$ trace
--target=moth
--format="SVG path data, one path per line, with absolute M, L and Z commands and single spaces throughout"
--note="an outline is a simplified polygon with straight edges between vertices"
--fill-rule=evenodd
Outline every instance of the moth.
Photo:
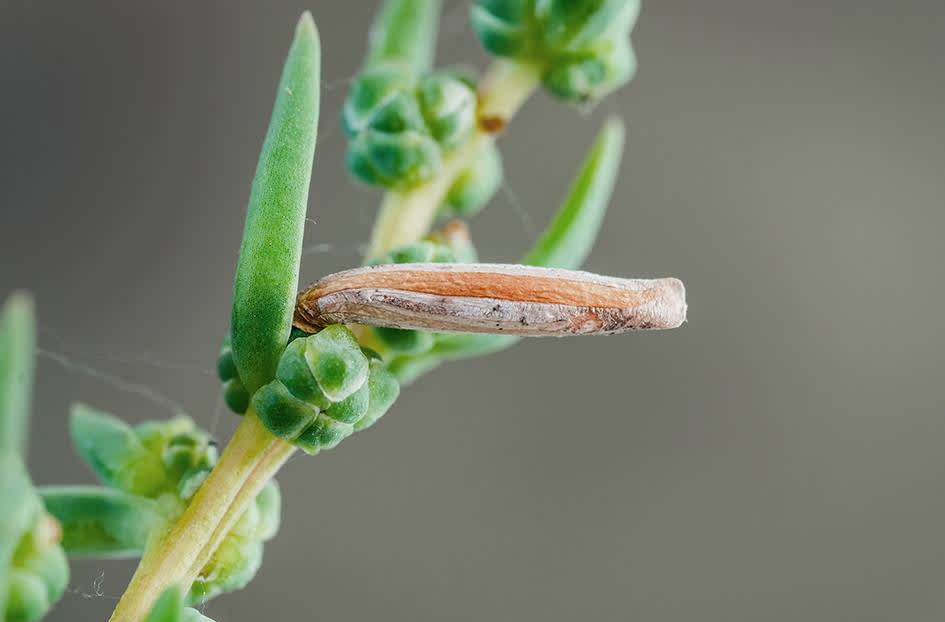
M 310 333 L 334 323 L 355 323 L 375 326 L 443 332 L 494 333 L 536 337 L 618 333 L 635 330 L 676 328 L 686 320 L 685 288 L 680 280 L 673 278 L 647 279 L 622 279 L 579 271 L 506 264 L 466 263 L 415 263 L 372 266 L 348 270 L 328 275 L 307 288 L 298 296 L 293 325 Z

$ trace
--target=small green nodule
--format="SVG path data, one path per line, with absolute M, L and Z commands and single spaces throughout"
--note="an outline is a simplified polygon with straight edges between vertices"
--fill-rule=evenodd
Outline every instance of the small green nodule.
M 439 173 L 445 154 L 465 142 L 474 130 L 476 121 L 476 95 L 472 85 L 447 72 L 428 73 L 418 78 L 402 66 L 388 64 L 366 69 L 354 82 L 343 110 L 342 121 L 349 141 L 346 158 L 350 172 L 362 182 L 387 188 L 408 189 L 429 180 Z
M 102 483 L 135 496 L 152 499 L 166 493 L 180 494 L 190 478 L 206 474 L 216 462 L 216 450 L 206 433 L 198 429 L 188 417 L 180 416 L 168 421 L 144 423 L 134 427 L 111 415 L 94 410 L 81 404 L 75 404 L 70 419 L 70 430 L 74 444 L 80 456 L 92 469 Z
M 389 387 L 393 379 L 380 360 L 368 357 L 351 332 L 344 326 L 334 324 L 313 335 L 295 340 L 286 350 L 280 362 L 277 379 L 261 388 L 252 398 L 252 405 L 260 420 L 272 434 L 291 442 L 309 454 L 334 447 L 357 429 L 361 429 L 384 414 L 393 402 L 398 390 Z
M 194 609 L 185 606 L 184 596 L 179 586 L 173 586 L 166 589 L 155 603 L 144 622 L 214 622 Z

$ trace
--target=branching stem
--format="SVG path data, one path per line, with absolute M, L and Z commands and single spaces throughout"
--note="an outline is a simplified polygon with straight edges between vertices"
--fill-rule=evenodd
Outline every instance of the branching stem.
M 195 560 L 183 582 L 186 586 L 192 584 L 199 575 L 201 570 L 210 562 L 216 550 L 244 513 L 255 500 L 257 496 L 295 451 L 297 447 L 280 439 L 274 442 L 260 459 L 256 466 L 246 479 L 209 540 Z
M 163 532 L 153 537 L 126 591 L 117 606 L 109 622 L 141 622 L 159 596 L 168 586 L 177 585 L 186 590 L 211 559 L 218 546 L 260 491 L 292 454 L 295 449 L 292 445 L 277 439 L 265 429 L 251 408 L 237 429 L 210 475 L 194 496 L 181 516 Z M 479 87 L 479 124 L 469 141 L 446 157 L 443 171 L 434 179 L 408 192 L 390 192 L 386 196 L 373 232 L 369 256 L 376 256 L 400 245 L 418 240 L 429 231 L 439 207 L 454 181 L 507 124 L 538 84 L 539 74 L 533 67 L 500 60 L 484 75 Z
M 258 465 L 278 441 L 262 425 L 251 408 L 237 429 L 210 475 L 191 500 L 183 514 L 162 534 L 157 535 L 149 545 L 128 587 L 110 618 L 110 622 L 139 622 L 144 619 L 158 596 L 170 585 L 180 585 L 189 590 L 189 584 L 184 586 L 193 567 L 232 506 L 240 498 L 240 493 Z
M 539 75 L 536 67 L 498 59 L 483 77 L 478 88 L 479 107 L 477 127 L 468 141 L 445 158 L 441 172 L 433 179 L 408 191 L 390 191 L 385 196 L 373 230 L 367 258 L 377 257 L 399 246 L 417 241 L 430 230 L 437 211 L 455 180 L 508 123 L 539 83 Z

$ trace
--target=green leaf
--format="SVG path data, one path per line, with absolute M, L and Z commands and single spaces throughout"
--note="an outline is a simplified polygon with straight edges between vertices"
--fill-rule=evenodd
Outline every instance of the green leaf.
M 141 555 L 152 531 L 164 521 L 158 512 L 157 504 L 153 501 L 129 495 L 117 490 L 91 486 L 52 486 L 40 488 L 39 492 L 48 512 L 59 521 L 63 534 L 62 545 L 68 555 L 80 557 L 122 558 L 137 557 Z
M 617 118 L 610 118 L 603 127 L 572 184 L 567 196 L 549 225 L 533 248 L 523 258 L 522 263 L 537 266 L 576 269 L 581 266 L 590 252 L 599 232 L 619 172 L 625 133 L 623 123 Z M 433 350 L 419 357 L 398 359 L 392 362 L 390 368 L 401 383 L 406 384 L 433 368 L 441 361 L 467 358 L 499 351 L 517 343 L 519 338 L 506 335 L 474 334 L 438 334 Z
M 365 63 L 365 69 L 392 61 L 399 62 L 411 68 L 416 75 L 429 69 L 432 62 L 437 33 L 437 26 L 440 9 L 440 0 L 386 0 L 378 14 L 371 28 L 369 50 Z
M 166 469 L 159 456 L 146 448 L 133 428 L 116 417 L 81 404 L 75 404 L 72 408 L 69 424 L 73 442 L 79 455 L 91 468 L 102 483 L 140 496 L 151 497 L 171 486 L 166 475 Z
M 320 85 L 320 46 L 317 30 L 310 14 L 305 12 L 299 21 L 278 88 L 273 114 L 263 147 L 252 188 L 235 281 L 232 318 L 232 347 L 236 366 L 249 394 L 274 378 L 279 358 L 288 343 L 297 290 L 302 241 L 317 132 Z
M 178 586 L 171 586 L 158 599 L 144 622 L 214 622 L 194 609 L 184 606 L 184 595 Z
M 598 235 L 620 168 L 625 133 L 622 121 L 613 116 L 605 124 L 588 154 L 565 199 L 552 221 L 533 248 L 523 258 L 522 263 L 529 265 L 575 269 L 581 266 L 590 252 Z
M 35 356 L 35 325 L 32 300 L 28 294 L 19 292 L 9 297 L 0 316 L 0 453 L 14 452 L 23 457 L 26 448 Z

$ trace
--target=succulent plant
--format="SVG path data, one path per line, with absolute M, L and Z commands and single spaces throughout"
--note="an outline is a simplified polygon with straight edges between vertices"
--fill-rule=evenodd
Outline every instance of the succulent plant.
M 472 7 L 472 25 L 487 50 L 500 57 L 476 84 L 451 70 L 432 70 L 439 0 L 385 0 L 371 30 L 368 54 L 342 109 L 349 170 L 358 178 L 387 190 L 372 236 L 367 265 L 325 277 L 297 297 L 303 236 L 320 109 L 320 43 L 313 19 L 307 12 L 300 19 L 286 60 L 252 187 L 236 271 L 229 331 L 216 361 L 226 406 L 243 417 L 221 454 L 210 436 L 185 415 L 133 425 L 83 405 L 74 406 L 69 428 L 78 453 L 98 478 L 100 485 L 33 487 L 24 465 L 34 343 L 32 312 L 27 298 L 15 295 L 0 317 L 0 501 L 0 622 L 32 622 L 48 611 L 65 589 L 69 572 L 64 556 L 142 559 L 110 622 L 205 622 L 210 619 L 188 606 L 245 586 L 261 567 L 264 543 L 277 533 L 282 499 L 273 476 L 297 449 L 313 455 L 376 423 L 394 405 L 402 386 L 447 361 L 489 354 L 518 342 L 518 336 L 616 331 L 610 320 L 644 305 L 672 308 L 675 326 L 684 319 L 685 305 L 678 280 L 666 297 L 635 282 L 552 268 L 579 268 L 597 236 L 617 176 L 623 145 L 623 125 L 616 119 L 606 123 L 549 227 L 518 265 L 480 264 L 466 224 L 502 185 L 503 167 L 495 138 L 539 83 L 563 100 L 595 100 L 629 80 L 635 66 L 628 36 L 639 11 L 636 0 L 477 0 Z M 673 327 L 642 321 L 620 329 Z

